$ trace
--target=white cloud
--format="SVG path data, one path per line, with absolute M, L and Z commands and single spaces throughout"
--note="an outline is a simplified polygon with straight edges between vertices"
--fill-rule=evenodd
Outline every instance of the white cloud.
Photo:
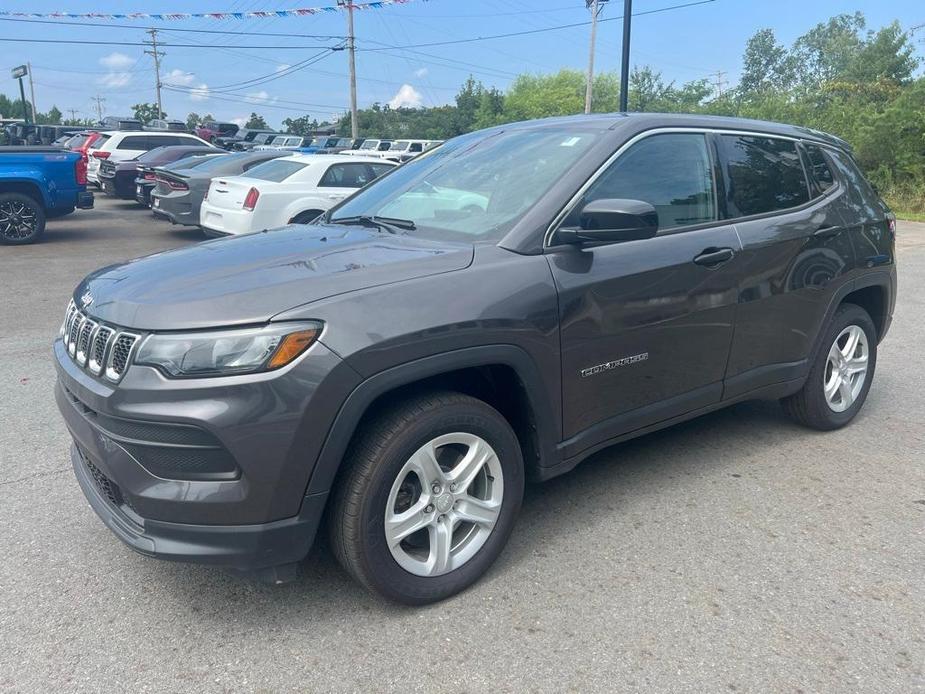
M 240 127 L 243 128 L 249 119 L 248 117 L 234 117 L 230 121 L 236 124 Z
M 276 69 L 276 72 L 282 72 L 292 67 L 290 64 L 288 64 L 282 63 L 284 64 L 279 64 Z
M 270 99 L 269 94 L 264 90 L 262 90 L 257 92 L 249 93 L 245 96 L 247 102 L 254 103 L 267 103 Z
M 132 77 L 131 73 L 123 72 L 112 72 L 101 77 L 96 80 L 99 85 L 109 88 L 120 88 L 130 84 Z
M 423 105 L 423 97 L 411 84 L 403 84 L 395 95 L 387 104 L 392 108 L 398 108 L 402 107 L 417 108 Z
M 118 52 L 114 52 L 99 59 L 99 64 L 113 72 L 124 71 L 136 64 L 136 60 L 125 54 Z
M 422 67 L 414 72 L 415 77 L 422 78 L 428 75 L 429 71 L 427 67 Z
M 178 86 L 191 87 L 196 81 L 196 75 L 193 73 L 178 69 L 174 69 L 162 77 L 162 81 L 166 84 L 174 86 Z
M 209 97 L 209 90 L 208 85 L 204 83 L 200 83 L 198 86 L 190 91 L 190 99 L 193 101 L 206 101 Z
M 118 52 L 114 52 L 99 59 L 99 64 L 108 69 L 109 72 L 96 80 L 97 84 L 107 88 L 120 88 L 126 86 L 132 82 L 132 74 L 128 70 L 135 65 L 136 60 L 125 54 Z

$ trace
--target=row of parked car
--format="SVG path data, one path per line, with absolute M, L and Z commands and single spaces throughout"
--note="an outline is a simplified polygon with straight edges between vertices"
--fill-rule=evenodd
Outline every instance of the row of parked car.
M 188 133 L 115 131 L 103 133 L 90 132 L 78 134 L 69 145 L 89 159 L 87 178 L 91 184 L 97 184 L 106 194 L 125 199 L 133 199 L 174 224 L 200 227 L 209 236 L 237 234 L 310 221 L 377 177 L 397 166 L 397 162 L 373 156 L 359 156 L 360 151 L 327 154 L 261 146 L 242 151 L 226 150 Z

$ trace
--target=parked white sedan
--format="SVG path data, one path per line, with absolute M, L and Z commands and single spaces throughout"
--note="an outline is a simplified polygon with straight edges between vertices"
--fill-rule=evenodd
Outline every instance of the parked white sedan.
M 216 236 L 239 234 L 280 227 L 290 223 L 307 223 L 377 177 L 396 167 L 395 163 L 373 158 L 337 155 L 298 154 L 271 160 L 256 166 L 240 176 L 214 178 L 201 205 L 200 225 L 207 235 Z

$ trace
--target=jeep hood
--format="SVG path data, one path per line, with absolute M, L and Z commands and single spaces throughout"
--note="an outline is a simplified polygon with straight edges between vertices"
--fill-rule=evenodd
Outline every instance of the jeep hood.
M 74 292 L 75 302 L 94 318 L 120 326 L 142 330 L 178 330 L 265 322 L 280 312 L 330 296 L 466 268 L 472 261 L 474 247 L 470 244 L 433 241 L 401 235 L 393 235 L 370 228 L 341 225 L 292 225 L 282 228 L 206 242 L 188 247 L 156 254 L 98 270 L 84 279 Z

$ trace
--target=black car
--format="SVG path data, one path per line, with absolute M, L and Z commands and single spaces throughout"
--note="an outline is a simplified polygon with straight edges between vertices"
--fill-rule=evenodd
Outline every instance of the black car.
M 140 167 L 146 166 L 151 167 L 163 165 L 192 155 L 215 152 L 215 148 L 206 146 L 188 145 L 172 145 L 170 146 L 156 147 L 133 159 L 124 161 L 114 161 L 106 159 L 101 162 L 98 175 L 101 187 L 107 194 L 126 199 L 132 199 L 136 197 L 136 180 Z
M 270 129 L 248 128 L 241 128 L 232 136 L 227 136 L 215 137 L 212 142 L 217 146 L 230 150 L 235 149 L 244 149 L 240 147 L 236 147 L 237 144 L 250 143 L 260 134 L 274 134 L 277 132 Z
M 194 152 L 179 159 L 158 164 L 150 163 L 138 167 L 135 182 L 135 198 L 138 203 L 148 207 L 152 205 L 152 194 L 156 186 L 156 180 L 158 172 L 175 168 L 191 168 L 197 166 L 210 158 L 225 156 L 229 153 L 223 151 L 219 152 L 205 150 L 201 152 Z
M 71 457 L 77 480 L 96 513 L 121 540 L 145 555 L 250 569 L 275 582 L 293 577 L 324 517 L 334 555 L 361 584 L 401 603 L 420 604 L 448 597 L 475 582 L 501 553 L 515 523 L 526 481 L 562 475 L 600 449 L 746 399 L 779 399 L 795 421 L 823 432 L 845 426 L 859 413 L 874 378 L 878 345 L 890 327 L 896 295 L 895 219 L 861 174 L 845 142 L 813 130 L 759 121 L 674 114 L 605 114 L 511 124 L 458 137 L 392 170 L 309 223 L 221 239 L 101 269 L 75 287 L 55 349 L 58 406 L 74 439 Z M 261 193 L 246 192 L 245 210 Z

